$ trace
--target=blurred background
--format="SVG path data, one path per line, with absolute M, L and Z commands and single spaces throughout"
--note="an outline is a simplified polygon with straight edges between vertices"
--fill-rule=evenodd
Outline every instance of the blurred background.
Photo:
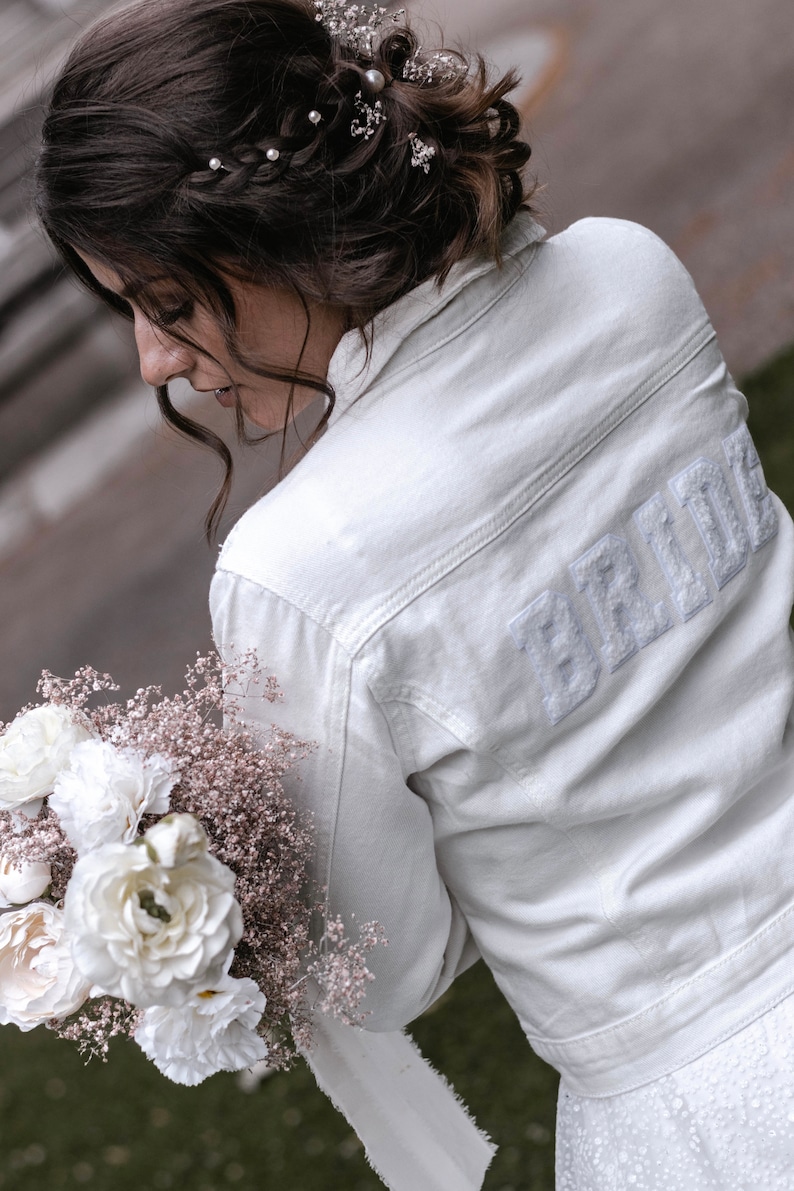
M 84 663 L 112 673 L 126 691 L 155 681 L 174 691 L 194 654 L 211 646 L 206 594 L 216 554 L 202 539 L 202 521 L 220 477 L 214 459 L 166 432 L 138 375 L 130 333 L 64 276 L 30 217 L 30 178 L 43 92 L 72 40 L 107 4 L 102 0 L 0 0 L 0 721 L 31 700 L 42 668 L 66 675 Z M 497 67 L 517 66 L 523 78 L 517 96 L 532 146 L 539 217 L 551 233 L 588 214 L 635 219 L 657 232 L 675 249 L 695 278 L 733 372 L 745 381 L 770 486 L 791 497 L 794 301 L 794 9 L 785 0 L 487 0 L 410 0 L 405 6 L 428 25 L 424 44 L 436 44 L 435 24 L 445 28 L 447 41 L 477 45 Z M 99 1188 L 187 1187 L 207 1191 L 233 1184 L 252 1191 L 374 1191 L 380 1184 L 367 1170 L 355 1139 L 300 1070 L 271 1078 L 247 1094 L 233 1077 L 219 1077 L 195 1093 L 169 1087 L 128 1045 L 108 1066 L 83 1069 L 68 1044 L 6 1028 L 0 1035 L 0 1185 L 30 1188 L 87 1184 Z M 503 1147 L 485 1185 L 493 1191 L 551 1191 L 555 1077 L 532 1057 L 486 975 L 477 968 L 456 985 L 447 1003 L 417 1024 L 417 1036 Z M 225 527 L 274 480 L 279 448 L 266 445 L 237 455 L 238 477 Z M 230 435 L 224 410 L 182 394 L 196 416 Z

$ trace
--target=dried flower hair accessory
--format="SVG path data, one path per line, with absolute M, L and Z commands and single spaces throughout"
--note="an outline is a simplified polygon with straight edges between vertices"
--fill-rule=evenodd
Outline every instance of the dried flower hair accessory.
M 385 7 L 362 4 L 350 4 L 343 0 L 315 0 L 316 20 L 323 24 L 328 33 L 354 52 L 360 58 L 372 59 L 375 41 L 387 18 L 397 25 L 404 17 L 405 13 L 402 9 L 390 14 Z
M 355 97 L 355 115 L 351 125 L 351 136 L 356 137 L 363 136 L 365 140 L 369 140 L 374 134 L 378 126 L 386 121 L 386 114 L 381 100 L 376 100 L 374 106 L 367 103 L 363 98 L 363 94 L 360 90 Z
M 431 163 L 437 152 L 435 148 L 427 144 L 415 133 L 410 133 L 409 136 L 412 148 L 411 166 L 417 168 L 421 168 L 425 174 L 429 173 Z
M 450 52 L 442 50 L 426 55 L 420 46 L 417 51 L 407 60 L 402 70 L 402 79 L 420 84 L 451 81 L 465 76 L 469 72 L 465 62 Z

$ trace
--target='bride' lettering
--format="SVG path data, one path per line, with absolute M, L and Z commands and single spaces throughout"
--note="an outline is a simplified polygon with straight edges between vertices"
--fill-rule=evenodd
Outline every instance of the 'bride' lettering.
M 746 529 L 722 468 L 710 458 L 700 457 L 668 482 L 681 507 L 687 509 L 707 550 L 710 571 L 718 592 L 746 566 L 749 546 L 756 552 L 776 535 L 779 521 L 749 432 L 744 424 L 723 440 L 723 445 L 747 518 Z M 610 673 L 675 625 L 664 601 L 653 603 L 640 589 L 640 567 L 628 541 L 610 531 L 571 564 L 570 572 L 578 590 L 585 593 L 602 637 L 601 651 Z M 551 588 L 535 598 L 508 626 L 517 647 L 528 654 L 543 690 L 543 704 L 551 724 L 556 724 L 590 698 L 597 686 L 601 668 L 594 647 L 569 596 Z M 675 531 L 673 514 L 659 491 L 633 512 L 632 520 L 666 578 L 676 612 L 685 623 L 712 603 L 713 595 L 703 574 L 692 566 Z

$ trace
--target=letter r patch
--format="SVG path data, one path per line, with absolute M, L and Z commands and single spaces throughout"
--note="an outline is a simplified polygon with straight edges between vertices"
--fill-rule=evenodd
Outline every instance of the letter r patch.
M 673 622 L 663 601 L 653 605 L 639 589 L 639 568 L 627 542 L 614 534 L 608 534 L 570 566 L 571 572 L 579 589 L 586 592 L 603 637 L 602 652 L 610 670 L 614 671 L 640 648 L 644 648 L 672 626 Z

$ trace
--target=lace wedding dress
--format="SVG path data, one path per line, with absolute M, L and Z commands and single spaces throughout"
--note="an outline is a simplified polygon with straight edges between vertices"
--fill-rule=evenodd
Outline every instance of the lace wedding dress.
M 674 1073 L 634 1091 L 603 1099 L 591 1099 L 572 1094 L 560 1084 L 557 1131 L 557 1191 L 792 1191 L 794 1187 L 794 995 L 701 1057 Z

